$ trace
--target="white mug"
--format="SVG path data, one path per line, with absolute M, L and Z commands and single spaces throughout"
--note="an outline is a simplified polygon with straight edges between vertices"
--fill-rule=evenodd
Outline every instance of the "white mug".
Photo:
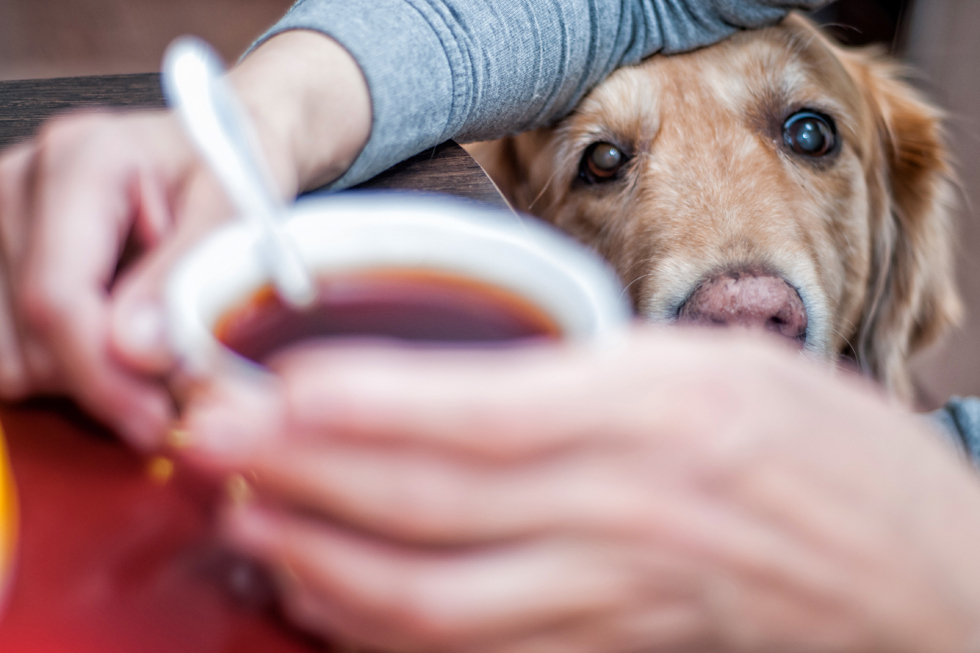
M 617 276 L 598 256 L 558 230 L 535 219 L 458 200 L 410 193 L 352 193 L 298 200 L 281 226 L 284 237 L 290 239 L 303 265 L 315 279 L 381 269 L 445 273 L 501 289 L 525 300 L 551 318 L 563 338 L 598 343 L 614 342 L 624 331 L 632 314 Z M 273 281 L 259 254 L 260 231 L 243 221 L 221 227 L 192 249 L 174 268 L 165 290 L 171 343 L 186 371 L 194 375 L 206 374 L 228 363 L 239 365 L 244 359 L 220 343 L 215 333 L 219 321 Z

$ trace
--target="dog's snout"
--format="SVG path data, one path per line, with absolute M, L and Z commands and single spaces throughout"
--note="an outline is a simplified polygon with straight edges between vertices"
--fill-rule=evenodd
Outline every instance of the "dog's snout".
M 703 281 L 680 308 L 678 322 L 682 324 L 703 325 L 736 326 L 765 330 L 798 342 L 801 346 L 805 342 L 808 320 L 806 308 L 797 291 L 783 279 L 772 274 L 735 271 L 715 275 Z

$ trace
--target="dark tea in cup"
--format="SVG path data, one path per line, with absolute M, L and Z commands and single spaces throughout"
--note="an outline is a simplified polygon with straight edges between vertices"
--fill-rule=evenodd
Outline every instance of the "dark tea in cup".
M 264 232 L 245 222 L 224 226 L 197 245 L 172 271 L 166 290 L 169 336 L 183 370 L 193 377 L 207 377 L 245 360 L 264 361 L 271 352 L 307 339 L 348 337 L 393 339 L 472 346 L 537 339 L 563 339 L 586 343 L 609 343 L 626 331 L 631 312 L 616 275 L 593 253 L 547 224 L 514 214 L 445 199 L 387 194 L 309 199 L 295 204 L 281 227 L 281 236 L 291 242 L 298 261 L 319 284 L 313 307 L 300 310 L 281 302 L 271 283 L 273 275 L 263 254 Z
M 294 308 L 284 302 L 271 285 L 264 286 L 244 303 L 231 309 L 218 320 L 214 329 L 217 339 L 228 348 L 255 362 L 261 362 L 276 350 L 305 340 L 334 337 L 363 337 L 473 345 L 508 342 L 527 339 L 558 339 L 562 334 L 555 320 L 539 307 L 520 295 L 484 282 L 441 271 L 402 269 L 388 269 L 324 276 L 318 279 L 317 299 L 308 308 Z

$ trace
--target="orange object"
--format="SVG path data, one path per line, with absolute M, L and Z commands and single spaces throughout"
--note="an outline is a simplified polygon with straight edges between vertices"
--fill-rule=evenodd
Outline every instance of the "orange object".
M 17 532 L 17 510 L 15 486 L 7 457 L 2 429 L 0 429 L 0 610 L 2 608 L 7 588 L 10 583 Z

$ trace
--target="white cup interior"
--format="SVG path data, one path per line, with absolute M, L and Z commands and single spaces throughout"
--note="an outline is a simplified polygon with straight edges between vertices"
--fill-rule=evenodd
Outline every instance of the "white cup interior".
M 357 193 L 299 201 L 282 225 L 285 236 L 291 240 L 304 266 L 317 277 L 382 269 L 442 272 L 469 278 L 510 292 L 538 307 L 554 321 L 565 338 L 597 342 L 612 340 L 621 334 L 632 315 L 617 277 L 596 255 L 563 234 L 533 218 L 481 207 L 472 203 L 421 195 L 393 193 L 377 194 Z M 220 344 L 214 334 L 218 321 L 272 281 L 258 253 L 260 231 L 242 221 L 221 228 L 202 241 L 177 264 L 167 283 L 166 296 L 171 342 L 189 372 L 203 374 L 238 355 Z

